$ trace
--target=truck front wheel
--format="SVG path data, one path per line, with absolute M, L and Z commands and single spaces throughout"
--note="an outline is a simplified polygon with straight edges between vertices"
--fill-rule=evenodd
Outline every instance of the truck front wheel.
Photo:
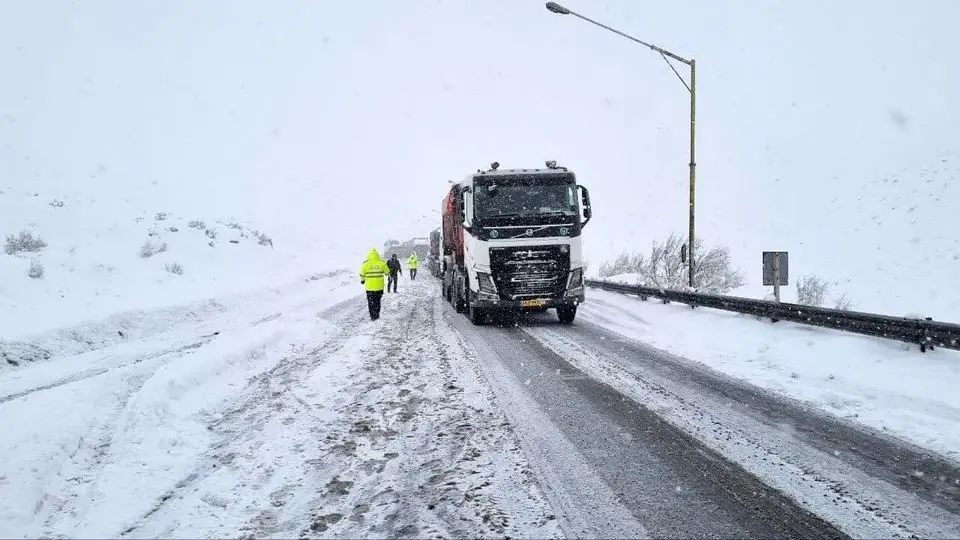
M 463 289 L 460 284 L 455 282 L 453 289 L 452 296 L 452 302 L 456 312 L 461 314 L 466 308 L 466 300 L 465 295 Z
M 486 317 L 486 313 L 482 310 L 470 305 L 468 309 L 468 313 L 470 321 L 475 325 L 480 325 L 484 324 Z
M 576 316 L 577 310 L 577 306 L 570 306 L 568 307 L 558 307 L 557 312 L 559 320 L 562 324 L 572 324 Z

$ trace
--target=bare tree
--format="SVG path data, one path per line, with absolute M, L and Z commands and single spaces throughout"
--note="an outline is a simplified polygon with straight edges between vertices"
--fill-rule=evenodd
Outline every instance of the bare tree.
M 694 266 L 695 276 L 695 285 L 699 291 L 714 293 L 725 293 L 744 285 L 745 279 L 742 270 L 733 267 L 729 249 L 725 246 L 720 245 L 704 250 L 699 241 L 695 240 L 694 244 L 695 248 Z
M 680 257 L 680 252 L 683 240 L 677 233 L 671 233 L 666 239 L 653 242 L 648 263 L 644 268 L 644 277 L 655 286 L 664 289 L 675 289 L 682 288 L 685 284 L 684 275 L 685 266 Z
M 686 239 L 677 233 L 672 233 L 665 239 L 653 242 L 648 256 L 641 252 L 637 252 L 632 255 L 623 252 L 613 263 L 603 263 L 600 268 L 601 278 L 626 273 L 639 273 L 645 282 L 663 289 L 682 289 L 688 285 L 688 265 L 681 260 L 680 253 Z M 704 292 L 721 294 L 743 285 L 745 281 L 743 274 L 739 269 L 733 267 L 728 248 L 724 246 L 716 246 L 705 249 L 700 240 L 695 242 L 694 259 L 695 282 L 698 289 Z
M 808 274 L 797 281 L 797 300 L 798 304 L 818 307 L 823 305 L 826 293 L 829 288 L 829 284 L 825 281 L 813 274 Z
M 630 259 L 630 255 L 626 253 L 622 253 L 611 263 L 602 263 L 599 269 L 599 273 L 601 277 L 609 277 L 632 272 L 634 270 L 631 266 Z

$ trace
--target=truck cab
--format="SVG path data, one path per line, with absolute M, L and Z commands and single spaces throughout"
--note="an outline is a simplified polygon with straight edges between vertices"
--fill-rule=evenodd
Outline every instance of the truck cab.
M 561 322 L 572 323 L 576 314 L 577 306 L 584 301 L 582 231 L 592 215 L 587 188 L 578 185 L 574 172 L 548 161 L 545 169 L 500 169 L 495 162 L 489 170 L 474 173 L 452 186 L 444 205 L 444 293 L 459 311 L 466 311 L 472 321 L 479 324 L 492 312 L 556 309 Z

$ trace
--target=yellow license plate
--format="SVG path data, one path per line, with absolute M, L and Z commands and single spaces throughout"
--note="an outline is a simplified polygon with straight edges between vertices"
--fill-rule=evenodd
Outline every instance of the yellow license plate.
M 541 307 L 545 305 L 545 301 L 542 299 L 533 299 L 529 300 L 521 300 L 521 307 L 527 308 L 528 307 Z

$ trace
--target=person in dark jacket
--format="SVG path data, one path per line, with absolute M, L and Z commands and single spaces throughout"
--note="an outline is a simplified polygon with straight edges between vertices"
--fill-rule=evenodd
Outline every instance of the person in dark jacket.
M 389 273 L 387 287 L 387 291 L 389 293 L 392 285 L 393 292 L 397 292 L 398 279 L 400 274 L 402 273 L 402 267 L 396 254 L 393 254 L 391 258 L 386 262 L 389 269 Z

